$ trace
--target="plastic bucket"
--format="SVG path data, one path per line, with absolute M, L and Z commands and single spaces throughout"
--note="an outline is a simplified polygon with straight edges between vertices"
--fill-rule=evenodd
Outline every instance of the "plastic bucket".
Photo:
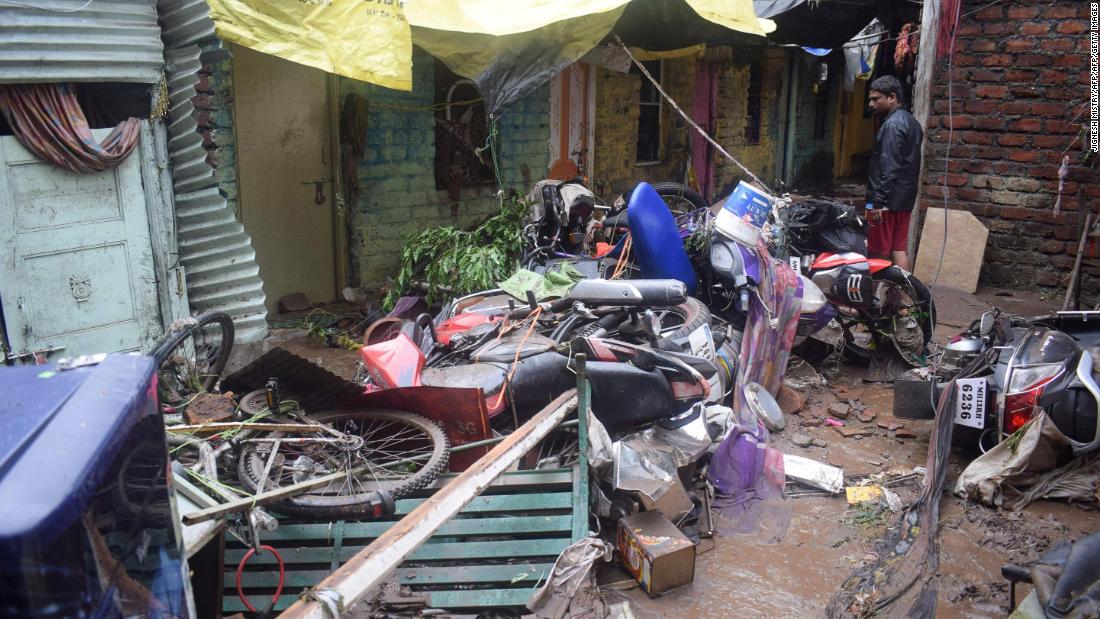
M 715 221 L 716 230 L 728 237 L 743 244 L 755 245 L 759 239 L 761 229 L 766 222 L 775 198 L 741 181 L 725 202 Z

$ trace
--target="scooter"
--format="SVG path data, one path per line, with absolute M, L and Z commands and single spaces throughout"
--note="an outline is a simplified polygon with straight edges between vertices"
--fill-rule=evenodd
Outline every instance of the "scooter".
M 895 393 L 895 416 L 911 418 L 931 418 L 936 412 L 929 404 L 942 390 L 946 382 L 957 377 L 964 367 L 974 376 L 957 380 L 956 395 L 948 405 L 956 424 L 979 432 L 979 446 L 984 451 L 1015 433 L 1042 411 L 1070 441 L 1075 456 L 1100 450 L 1100 424 L 1096 423 L 1100 400 L 1100 312 L 1065 312 L 1029 320 L 1004 318 L 996 311 L 989 311 L 946 346 L 933 381 L 902 381 Z

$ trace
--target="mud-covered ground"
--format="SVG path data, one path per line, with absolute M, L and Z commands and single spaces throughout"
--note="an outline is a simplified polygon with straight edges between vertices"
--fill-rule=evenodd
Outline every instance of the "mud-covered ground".
M 848 505 L 843 496 L 793 498 L 793 515 L 786 536 L 777 544 L 766 544 L 750 537 L 719 537 L 701 542 L 693 585 L 652 600 L 638 589 L 608 592 L 608 601 L 629 600 L 632 612 L 638 619 L 652 618 L 821 616 L 830 599 L 853 570 L 874 559 L 874 541 L 884 532 L 889 514 L 874 515 Z M 1100 528 L 1100 512 L 1042 500 L 1017 513 L 995 510 L 962 501 L 949 493 L 954 479 L 976 454 L 969 445 L 954 445 L 947 489 L 941 503 L 941 568 L 938 583 L 937 617 L 1005 617 L 1009 609 L 1009 587 L 999 571 L 1003 564 L 1031 560 L 1061 539 L 1077 539 Z M 804 390 L 807 402 L 798 415 L 789 415 L 787 429 L 773 435 L 773 445 L 783 451 L 843 467 L 846 475 L 908 470 L 925 466 L 932 421 L 898 420 L 891 415 L 893 396 L 891 387 L 862 384 L 862 369 L 843 365 L 820 368 L 828 386 Z M 940 316 L 937 340 L 942 341 L 960 331 L 992 303 L 1009 312 L 1032 315 L 1048 310 L 1051 303 L 1023 292 L 1004 297 L 985 290 L 979 297 L 943 288 L 935 293 Z M 844 438 L 837 430 L 818 421 L 833 403 L 850 402 L 856 408 L 864 407 L 865 423 L 854 409 L 845 421 L 847 429 L 865 429 L 869 436 Z M 618 569 L 603 575 L 606 583 L 622 583 L 630 577 Z M 899 488 L 900 497 L 911 501 L 919 492 L 915 483 Z M 800 433 L 813 439 L 808 447 L 798 447 L 791 440 Z M 915 438 L 898 438 L 893 423 L 915 434 Z M 1017 588 L 1017 602 L 1027 593 L 1027 585 Z

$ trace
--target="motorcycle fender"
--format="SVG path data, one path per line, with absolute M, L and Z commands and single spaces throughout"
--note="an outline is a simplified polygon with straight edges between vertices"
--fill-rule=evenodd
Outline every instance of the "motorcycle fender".
M 882 259 L 868 259 L 867 262 L 871 273 L 876 273 L 890 267 L 893 263 L 891 261 Z

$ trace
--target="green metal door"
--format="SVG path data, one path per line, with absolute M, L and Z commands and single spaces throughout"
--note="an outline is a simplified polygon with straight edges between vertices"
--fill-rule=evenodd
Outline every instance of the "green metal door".
M 30 361 L 34 352 L 56 350 L 51 358 L 103 352 L 119 352 L 145 349 L 161 330 L 148 221 L 140 168 L 141 151 L 137 149 L 116 169 L 94 174 L 76 174 L 35 158 L 13 136 L 0 137 L 0 301 L 10 354 L 22 361 Z M 92 134 L 99 140 L 110 130 L 96 130 Z

